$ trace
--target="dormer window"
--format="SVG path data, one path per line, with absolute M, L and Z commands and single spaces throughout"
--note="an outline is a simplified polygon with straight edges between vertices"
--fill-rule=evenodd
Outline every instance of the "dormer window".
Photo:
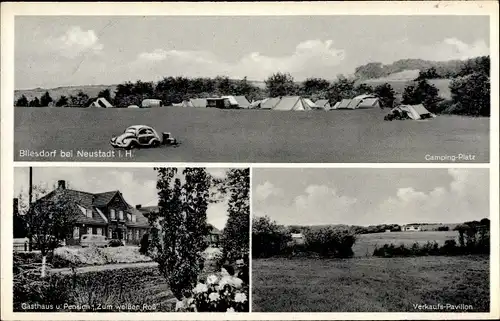
M 132 215 L 128 213 L 127 214 L 127 220 L 130 222 L 132 222 Z
M 111 220 L 116 220 L 116 214 L 114 209 L 110 209 L 110 216 Z
M 132 222 L 137 222 L 137 217 L 134 213 L 134 215 L 132 215 Z
M 121 210 L 117 213 L 119 213 L 119 220 L 123 220 L 124 218 L 124 214 L 123 210 Z
M 92 218 L 93 217 L 92 214 L 92 209 L 86 209 L 86 215 L 88 218 Z

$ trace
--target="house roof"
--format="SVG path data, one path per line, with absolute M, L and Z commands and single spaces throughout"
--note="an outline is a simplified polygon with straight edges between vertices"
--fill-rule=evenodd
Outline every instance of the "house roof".
M 137 222 L 126 222 L 126 226 L 137 226 L 146 227 L 150 225 L 146 217 L 139 211 L 138 211 L 124 200 L 119 190 L 100 193 L 91 193 L 69 189 L 62 189 L 58 188 L 42 198 L 50 198 L 56 195 L 56 192 L 69 200 L 72 203 L 70 207 L 72 208 L 77 218 L 77 222 L 82 224 L 105 225 L 108 223 L 106 218 L 101 214 L 99 209 L 107 206 L 117 194 L 121 198 L 128 208 L 125 213 L 135 214 L 137 218 Z M 87 210 L 92 210 L 92 217 L 88 217 L 85 212 Z

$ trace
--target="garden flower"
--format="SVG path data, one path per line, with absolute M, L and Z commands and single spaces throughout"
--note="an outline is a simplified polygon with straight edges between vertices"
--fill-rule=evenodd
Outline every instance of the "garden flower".
M 216 275 L 211 275 L 207 277 L 207 283 L 209 284 L 213 284 L 217 283 L 218 279 Z
M 214 292 L 209 295 L 209 299 L 212 301 L 216 301 L 219 300 L 220 296 L 219 293 Z
M 178 301 L 177 300 L 175 309 L 176 311 L 184 309 L 184 302 L 182 301 Z
M 236 302 L 240 302 L 242 303 L 246 301 L 247 299 L 246 295 L 243 293 L 236 293 L 235 296 L 234 301 Z
M 195 287 L 193 291 L 196 293 L 200 293 L 207 292 L 208 290 L 208 289 L 207 285 L 202 283 L 198 283 L 196 287 Z
M 231 283 L 234 287 L 239 288 L 241 288 L 243 283 L 243 282 L 240 278 L 234 277 L 231 279 Z
M 235 312 L 234 308 L 231 307 L 227 309 L 226 312 Z
M 231 277 L 227 276 L 223 276 L 225 277 L 222 277 L 219 283 L 219 286 L 222 290 L 226 284 L 231 284 Z

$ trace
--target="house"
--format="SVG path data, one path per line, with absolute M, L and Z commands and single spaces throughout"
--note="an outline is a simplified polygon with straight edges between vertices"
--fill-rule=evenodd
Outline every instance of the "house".
M 219 229 L 208 223 L 209 233 L 207 236 L 207 240 L 209 244 L 209 246 L 214 247 L 219 247 L 222 233 Z M 143 216 L 147 219 L 149 219 L 149 216 L 153 213 L 158 213 L 159 209 L 159 206 L 143 206 L 139 204 L 135 206 L 137 210 L 142 213 Z M 160 222 L 159 220 L 153 223 L 151 224 L 159 229 L 161 228 Z
M 121 240 L 125 243 L 139 244 L 142 237 L 149 229 L 149 225 L 148 221 L 141 212 L 137 210 L 126 202 L 119 190 L 100 193 L 92 193 L 70 189 L 67 189 L 64 180 L 59 180 L 57 188 L 37 201 L 61 195 L 70 203 L 76 217 L 76 224 L 73 229 L 73 235 L 66 240 L 66 244 L 70 245 L 79 244 L 83 234 L 92 234 L 103 235 L 110 239 L 117 239 Z
M 405 225 L 407 226 L 403 226 L 403 231 L 409 231 L 411 232 L 416 231 L 420 231 L 422 230 L 421 226 L 417 225 Z
M 98 98 L 92 102 L 89 106 L 89 107 L 96 108 L 111 108 L 115 107 L 104 98 L 100 97 L 102 98 Z

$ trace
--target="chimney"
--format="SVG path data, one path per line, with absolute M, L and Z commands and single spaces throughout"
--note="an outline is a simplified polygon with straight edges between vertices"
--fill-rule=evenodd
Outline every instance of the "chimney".
M 14 198 L 13 201 L 13 207 L 14 215 L 17 215 L 18 213 L 18 198 Z
M 65 180 L 59 180 L 58 183 L 58 188 L 61 189 L 65 189 L 66 187 Z
M 137 204 L 136 207 L 136 209 L 141 209 L 142 207 L 142 205 L 141 204 Z

